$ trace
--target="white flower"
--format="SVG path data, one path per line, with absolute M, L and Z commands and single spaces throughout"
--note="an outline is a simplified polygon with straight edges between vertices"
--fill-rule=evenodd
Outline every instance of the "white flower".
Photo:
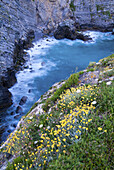
M 94 105 L 98 102 L 95 101 L 93 101 L 92 104 Z
M 29 119 L 33 119 L 33 116 L 32 116 L 30 117 L 29 118 Z
M 62 113 L 61 111 L 60 115 L 64 114 Z
M 50 129 L 50 126 L 47 126 L 47 129 Z
M 79 93 L 82 91 L 78 89 L 76 92 Z
M 110 81 L 105 84 L 110 85 L 111 85 L 112 82 Z
M 43 124 L 42 124 L 38 127 L 41 128 L 43 127 Z
M 34 144 L 38 143 L 38 141 L 35 141 Z

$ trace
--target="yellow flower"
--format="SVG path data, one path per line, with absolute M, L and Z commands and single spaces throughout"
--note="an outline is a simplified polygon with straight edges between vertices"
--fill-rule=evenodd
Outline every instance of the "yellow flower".
M 65 142 L 66 140 L 64 137 L 63 141 Z
M 98 130 L 101 131 L 103 129 L 100 127 L 98 127 Z
M 63 153 L 66 153 L 65 149 L 64 151 L 63 149 Z
M 104 132 L 107 132 L 107 130 L 104 130 Z
M 79 136 L 75 135 L 75 138 L 78 139 L 78 137 Z

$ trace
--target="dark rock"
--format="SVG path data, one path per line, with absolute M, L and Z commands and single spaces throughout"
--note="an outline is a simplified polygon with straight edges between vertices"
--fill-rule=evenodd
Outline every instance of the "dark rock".
M 23 110 L 22 109 L 19 105 L 16 110 L 16 113 L 22 113 Z
M 77 33 L 75 29 L 71 30 L 72 29 L 68 26 L 58 26 L 57 30 L 54 32 L 54 37 L 57 39 L 64 39 L 65 38 L 73 40 L 78 39 L 85 41 L 92 40 L 92 38 L 90 38 L 90 37 L 86 35 L 84 36 L 83 34 L 79 33 Z
M 8 129 L 7 132 L 10 133 L 11 133 L 11 129 Z
M 18 119 L 20 115 L 17 115 L 13 117 L 16 119 Z
M 5 108 L 6 108 L 12 105 L 12 98 L 11 100 L 12 95 L 11 94 L 7 88 L 2 86 L 1 84 L 0 86 L 0 109 Z
M 76 38 L 77 39 L 79 39 L 85 41 L 91 40 L 93 39 L 88 36 L 86 35 L 85 37 L 83 34 L 77 33 Z
M 6 129 L 8 126 L 6 124 L 5 126 L 3 125 L 0 129 L 0 134 L 4 134 L 3 133 Z
M 24 105 L 26 102 L 28 97 L 27 96 L 23 96 L 20 101 L 19 105 Z
M 45 64 L 45 62 L 43 62 L 42 61 L 41 66 L 44 66 Z
M 31 89 L 30 90 L 29 88 L 28 93 L 31 93 Z
M 15 74 L 15 71 L 12 69 L 8 69 L 8 70 L 2 78 L 1 76 L 1 82 L 3 86 L 9 88 L 14 85 L 17 81 Z
M 54 32 L 54 37 L 57 39 L 64 39 L 65 38 L 73 40 L 76 39 L 76 35 L 75 31 L 73 31 L 69 28 L 71 27 L 65 26 L 58 26 L 57 30 Z
M 14 115 L 14 114 L 13 110 L 10 114 L 10 115 Z
M 12 127 L 16 128 L 16 124 L 11 124 Z

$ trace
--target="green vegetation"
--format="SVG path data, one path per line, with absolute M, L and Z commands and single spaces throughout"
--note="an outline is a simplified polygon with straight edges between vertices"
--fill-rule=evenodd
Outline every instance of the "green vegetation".
M 99 91 L 97 92 L 97 96 L 96 100 L 98 104 L 97 104 L 95 112 L 93 112 L 89 115 L 89 119 L 90 119 L 94 120 L 88 125 L 88 133 L 86 130 L 81 136 L 81 140 L 76 143 L 70 147 L 68 148 L 66 154 L 62 153 L 59 158 L 50 163 L 48 169 L 58 170 L 61 169 L 61 170 L 72 169 L 113 169 L 113 151 L 114 145 L 112 141 L 113 141 L 113 119 L 112 115 L 114 112 L 114 101 L 113 88 L 114 82 L 112 86 L 107 86 L 104 82 L 100 87 Z
M 87 69 L 87 72 L 91 71 L 92 72 L 96 70 L 93 68 L 89 68 L 91 69 Z
M 113 169 L 113 149 L 114 145 L 112 141 L 113 141 L 113 124 L 114 102 L 114 97 L 113 93 L 114 89 L 114 81 L 103 82 L 96 85 L 90 85 L 88 84 L 83 86 L 79 84 L 79 76 L 85 72 L 82 71 L 71 75 L 67 81 L 48 99 L 44 105 L 48 103 L 47 107 L 43 114 L 38 113 L 29 114 L 24 118 L 24 122 L 15 134 L 9 136 L 9 141 L 2 150 L 3 153 L 9 153 L 16 156 L 12 163 L 8 163 L 7 170 L 11 170 L 44 169 L 63 170 L 72 169 L 70 170 L 79 169 Z M 111 72 L 113 69 L 113 62 L 114 54 L 104 59 L 100 60 L 100 62 L 97 66 L 90 63 L 90 69 L 98 69 L 98 66 L 102 71 L 109 70 L 111 66 Z M 113 72 L 110 74 L 106 74 L 106 78 L 113 74 Z M 48 112 L 48 108 L 51 107 Z M 109 73 L 109 71 L 105 73 Z
M 43 110 L 46 111 L 52 106 L 57 99 L 59 99 L 60 94 L 62 94 L 62 93 L 65 89 L 70 88 L 70 87 L 78 84 L 79 73 L 75 73 L 73 74 L 69 77 L 69 79 L 65 82 L 66 83 L 61 86 L 63 87 L 60 87 L 60 88 L 55 91 L 57 92 L 54 92 L 53 96 L 50 98 L 49 98 L 46 100 L 44 105 L 43 106 Z
M 74 12 L 76 10 L 76 6 L 74 4 L 74 0 L 72 0 L 70 4 L 70 9 Z

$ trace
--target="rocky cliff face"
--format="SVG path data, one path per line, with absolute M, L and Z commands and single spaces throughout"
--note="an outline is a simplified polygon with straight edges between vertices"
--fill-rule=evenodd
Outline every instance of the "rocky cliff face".
M 27 33 L 31 30 L 37 31 L 39 30 L 47 33 L 57 27 L 58 23 L 66 19 L 73 19 L 75 22 L 77 27 L 84 28 L 97 28 L 95 29 L 101 28 L 109 30 L 111 30 L 113 26 L 114 13 L 113 15 L 114 7 L 114 5 L 113 0 L 1 0 L 0 3 L 0 20 L 1 18 L 0 27 L 0 67 L 0 73 L 7 68 L 12 66 L 14 63 L 14 57 L 13 59 L 14 50 L 16 43 L 18 43 L 19 39 L 26 39 Z
M 23 60 L 23 48 L 25 48 L 27 43 L 34 37 L 34 33 L 36 35 L 44 33 L 48 34 L 57 28 L 59 23 L 68 20 L 72 20 L 75 28 L 82 29 L 101 29 L 106 31 L 110 31 L 113 27 L 114 15 L 113 10 L 114 12 L 114 5 L 113 0 L 0 0 L 0 83 L 3 87 L 3 82 L 4 78 L 3 78 L 6 74 L 6 72 L 17 64 L 21 64 L 21 60 Z

